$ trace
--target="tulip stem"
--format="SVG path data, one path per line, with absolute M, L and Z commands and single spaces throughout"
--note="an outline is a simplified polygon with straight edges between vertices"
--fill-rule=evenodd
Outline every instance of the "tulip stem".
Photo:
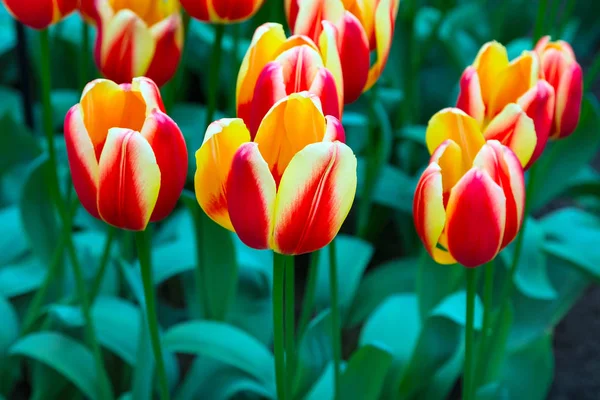
M 225 25 L 221 24 L 216 24 L 214 28 L 215 35 L 213 45 L 208 80 L 207 106 L 205 127 L 208 127 L 213 120 L 217 105 L 217 92 L 219 80 L 219 74 L 222 50 L 222 40 L 224 35 Z
M 284 295 L 285 257 L 285 256 L 273 252 L 273 293 L 272 297 L 273 305 L 273 320 L 274 340 L 275 370 L 277 394 L 277 399 L 282 400 L 286 400 L 286 396 L 285 379 L 286 375 L 284 349 L 284 311 L 283 307 Z
M 160 388 L 160 396 L 161 400 L 168 400 L 170 396 L 168 383 L 161 345 L 155 300 L 154 287 L 152 275 L 151 254 L 150 248 L 151 242 L 151 233 L 149 227 L 147 229 L 136 233 L 136 241 L 141 271 L 145 300 L 146 314 L 152 347 L 156 363 L 156 367 Z
M 238 51 L 240 35 L 240 23 L 236 23 L 231 25 L 232 35 L 232 45 L 231 58 L 233 65 L 232 72 L 233 70 L 232 83 L 232 92 L 235 96 L 231 96 L 231 115 L 237 115 L 237 85 L 238 73 L 240 65 L 238 58 Z
M 27 50 L 26 36 L 24 26 L 20 21 L 14 20 L 15 27 L 17 35 L 17 54 L 19 66 L 20 81 L 24 119 L 26 126 L 32 130 L 34 129 L 33 107 L 29 75 L 30 66 Z
M 79 58 L 80 66 L 79 64 L 80 84 L 80 88 L 83 89 L 87 84 L 89 80 L 88 71 L 88 61 L 90 56 L 89 37 L 89 27 L 85 20 L 82 17 L 81 25 L 82 45 L 82 49 Z
M 467 286 L 466 299 L 466 321 L 465 344 L 464 377 L 463 375 L 463 400 L 474 400 L 473 367 L 473 355 L 474 333 L 474 310 L 476 283 L 476 268 L 466 268 L 466 275 Z
M 115 227 L 109 225 L 107 230 L 105 242 L 103 252 L 93 285 L 90 291 L 90 300 L 92 303 L 97 296 L 100 290 L 103 279 L 110 259 L 110 255 L 116 231 Z
M 486 354 L 485 350 L 488 345 L 488 340 L 492 335 L 493 332 L 490 328 L 492 307 L 493 305 L 493 286 L 494 270 L 495 266 L 493 260 L 483 266 L 484 270 L 484 310 L 481 337 L 478 348 L 475 366 L 475 374 L 474 379 L 475 385 L 479 385 L 485 377 L 486 363 L 484 362 Z
M 334 400 L 338 399 L 340 394 L 340 379 L 341 341 L 341 334 L 339 310 L 338 297 L 337 266 L 336 244 L 334 238 L 329 246 L 329 267 L 330 295 L 331 317 L 332 340 L 334 371 Z
M 286 392 L 289 400 L 293 399 L 293 381 L 295 362 L 295 343 L 294 339 L 295 317 L 295 301 L 294 256 L 286 256 L 285 265 L 285 335 L 286 369 Z
M 299 337 L 302 337 L 307 326 L 310 320 L 314 304 L 314 300 L 316 287 L 317 275 L 320 251 L 311 252 L 310 258 L 309 273 L 307 283 L 305 288 L 302 309 L 297 331 Z
M 194 271 L 195 273 L 197 297 L 198 304 L 200 305 L 199 310 L 203 318 L 209 320 L 214 319 L 218 319 L 213 313 L 208 294 L 207 273 L 206 275 L 207 262 L 205 257 L 206 249 L 204 242 L 203 223 L 212 223 L 206 219 L 205 213 L 202 213 L 198 207 L 191 208 L 191 210 L 195 232 L 196 246 L 196 267 Z

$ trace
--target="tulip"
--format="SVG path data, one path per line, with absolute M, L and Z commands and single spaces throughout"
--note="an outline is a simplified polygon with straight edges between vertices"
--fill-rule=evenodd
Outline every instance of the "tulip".
M 73 184 L 83 206 L 91 215 L 119 228 L 139 231 L 145 229 L 149 221 L 158 221 L 168 216 L 175 206 L 185 183 L 187 172 L 187 150 L 183 135 L 174 121 L 164 113 L 164 108 L 158 87 L 148 77 L 133 78 L 132 83 L 118 85 L 110 80 L 98 79 L 91 82 L 85 87 L 80 102 L 71 108 L 65 118 L 65 140 Z
M 218 23 L 229 23 L 245 21 L 253 16 L 263 4 L 264 0 L 180 0 L 181 4 L 190 16 L 203 22 Z
M 372 87 L 381 74 L 389 56 L 394 29 L 396 16 L 398 12 L 399 0 L 285 0 L 285 9 L 288 22 L 294 34 L 307 35 L 322 46 L 322 35 L 325 30 L 331 30 L 335 37 L 341 61 L 341 67 L 343 72 L 344 98 L 346 104 L 353 102 L 365 91 Z M 376 61 L 371 65 L 371 51 L 376 51 Z
M 222 226 L 235 232 L 246 245 L 258 249 L 272 249 L 278 253 L 291 255 L 311 252 L 328 245 L 337 234 L 353 203 L 357 182 L 357 161 L 351 149 L 343 143 L 345 136 L 341 123 L 335 117 L 323 115 L 318 97 L 307 92 L 292 94 L 278 101 L 265 116 L 253 142 L 243 119 L 224 119 L 214 122 L 208 127 L 203 144 L 196 153 L 197 170 L 195 176 L 195 186 L 198 202 L 208 216 Z
M 534 51 L 539 55 L 541 62 L 540 77 L 546 80 L 554 88 L 556 96 L 554 115 L 550 138 L 555 139 L 562 139 L 573 133 L 579 121 L 583 91 L 583 80 L 581 67 L 576 60 L 572 47 L 566 42 L 562 40 L 551 42 L 548 35 L 539 40 Z
M 181 56 L 183 44 L 183 25 L 179 10 L 179 3 L 175 0 L 144 2 L 133 0 L 96 0 L 96 21 L 98 28 L 98 34 L 95 47 L 95 58 L 97 66 L 104 76 L 119 83 L 131 82 L 135 76 L 146 76 L 154 80 L 157 85 L 161 86 L 169 80 L 176 72 Z
M 496 139 L 510 147 L 509 143 L 531 141 L 530 135 L 535 135 L 536 146 L 530 157 L 521 158 L 524 168 L 529 168 L 541 154 L 547 143 L 553 118 L 555 97 L 553 88 L 548 82 L 539 79 L 540 67 L 539 58 L 534 52 L 526 51 L 519 57 L 509 62 L 506 48 L 499 43 L 494 41 L 485 44 L 480 50 L 473 64 L 464 71 L 460 81 L 460 91 L 456 106 L 474 118 L 480 126 L 486 139 Z
M 47 28 L 51 25 L 56 23 L 69 14 L 77 9 L 78 0 L 2 0 L 8 12 L 18 21 L 32 28 L 40 30 Z
M 305 36 L 293 36 L 287 39 L 281 24 L 267 23 L 257 28 L 249 48 L 244 58 L 239 72 L 237 84 L 237 116 L 246 122 L 253 139 L 263 118 L 275 103 L 290 94 L 296 92 L 308 91 L 320 98 L 324 114 L 341 119 L 343 103 L 342 80 L 337 53 L 322 56 L 319 49 L 311 39 Z
M 513 151 L 496 140 L 485 140 L 478 126 L 477 121 L 460 110 L 455 108 L 443 110 L 432 117 L 427 128 L 427 147 L 433 150 L 429 165 L 423 173 L 417 185 L 413 206 L 413 211 L 416 229 L 427 250 L 436 262 L 443 264 L 459 263 L 467 267 L 476 267 L 491 260 L 516 237 L 523 220 L 525 196 L 523 169 L 519 160 Z

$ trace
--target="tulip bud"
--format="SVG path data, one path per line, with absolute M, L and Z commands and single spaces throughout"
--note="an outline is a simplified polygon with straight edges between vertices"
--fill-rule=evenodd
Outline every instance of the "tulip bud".
M 119 83 L 129 82 L 136 76 L 146 76 L 152 79 L 159 86 L 165 84 L 176 72 L 181 56 L 183 44 L 183 27 L 179 9 L 179 4 L 176 0 L 158 1 L 149 3 L 132 0 L 126 0 L 116 3 L 109 0 L 96 0 L 96 6 L 98 33 L 95 48 L 95 58 L 97 66 L 104 76 Z
M 540 56 L 541 64 L 540 77 L 546 80 L 554 89 L 556 96 L 554 115 L 550 137 L 554 139 L 562 139 L 573 133 L 579 121 L 583 91 L 582 70 L 571 47 L 567 42 L 560 40 L 552 43 L 548 35 L 539 40 L 534 51 Z
M 443 264 L 459 263 L 467 267 L 475 267 L 490 261 L 515 238 L 522 223 L 524 213 L 525 191 L 522 164 L 511 149 L 494 140 L 485 141 L 476 120 L 458 109 L 445 109 L 433 116 L 429 123 L 427 131 L 427 144 L 433 153 L 429 165 L 423 173 L 417 185 L 413 206 L 413 213 L 417 232 L 427 250 L 436 262 Z
M 73 184 L 83 206 L 91 215 L 119 228 L 134 230 L 144 230 L 150 221 L 158 221 L 168 216 L 175 206 L 185 183 L 187 172 L 187 151 L 183 135 L 174 121 L 164 113 L 164 108 L 158 87 L 149 78 L 134 78 L 132 83 L 119 85 L 109 80 L 101 79 L 90 82 L 84 90 L 80 102 L 69 110 L 65 119 L 65 140 Z
M 265 0 L 180 0 L 182 7 L 186 10 L 188 14 L 194 18 L 204 22 L 217 23 L 231 23 L 244 21 L 252 17 L 262 5 Z
M 51 25 L 58 22 L 77 8 L 78 0 L 2 0 L 7 10 L 15 19 L 32 28 L 40 30 L 47 28 Z

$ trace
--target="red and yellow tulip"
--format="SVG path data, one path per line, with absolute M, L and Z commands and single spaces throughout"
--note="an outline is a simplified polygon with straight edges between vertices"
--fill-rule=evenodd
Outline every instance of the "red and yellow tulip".
M 339 64 L 339 58 L 333 46 L 331 52 L 322 55 L 319 49 L 311 39 L 305 36 L 293 36 L 287 39 L 281 24 L 267 23 L 257 28 L 249 48 L 242 62 L 237 81 L 237 116 L 243 119 L 248 126 L 253 139 L 263 118 L 276 102 L 292 93 L 307 91 L 319 97 L 322 105 L 323 113 L 341 119 L 343 98 L 341 70 Z
M 513 151 L 496 140 L 485 140 L 476 120 L 457 108 L 441 110 L 431 118 L 427 130 L 427 145 L 432 154 L 430 163 L 419 180 L 414 197 L 413 210 L 416 229 L 427 250 L 436 262 L 443 264 L 459 263 L 467 267 L 476 267 L 493 259 L 497 253 L 514 239 L 522 223 L 524 211 L 525 193 L 523 171 L 521 163 Z
M 555 91 L 556 97 L 554 117 L 550 137 L 554 139 L 560 139 L 569 136 L 575 129 L 579 121 L 583 91 L 583 81 L 582 70 L 576 59 L 572 47 L 566 42 L 562 40 L 551 42 L 548 35 L 539 40 L 534 51 L 539 55 L 541 62 L 540 76 L 551 84 Z
M 485 44 L 480 50 L 473 64 L 464 71 L 460 81 L 460 92 L 456 105 L 475 119 L 481 128 L 486 139 L 496 139 L 512 148 L 518 143 L 530 142 L 532 134 L 535 138 L 535 150 L 527 160 L 521 159 L 527 169 L 541 154 L 546 145 L 552 124 L 555 98 L 554 90 L 550 84 L 544 80 L 539 79 L 540 71 L 539 57 L 533 52 L 526 51 L 516 59 L 509 61 L 506 49 L 499 43 L 494 41 Z
M 176 205 L 186 180 L 187 170 L 187 150 L 183 136 L 175 122 L 164 113 L 164 108 L 158 87 L 149 78 L 134 78 L 132 83 L 119 85 L 109 80 L 99 79 L 91 82 L 85 87 L 80 102 L 71 108 L 65 118 L 65 138 L 73 184 L 83 206 L 91 215 L 119 228 L 134 230 L 144 230 L 150 221 L 157 221 L 166 217 Z
M 335 36 L 343 73 L 344 99 L 347 104 L 354 101 L 374 84 L 380 76 L 387 61 L 391 45 L 399 4 L 399 0 L 285 0 L 285 9 L 288 21 L 293 33 L 308 36 L 322 47 L 320 36 L 324 30 L 330 30 Z M 376 51 L 376 61 L 371 65 L 371 51 Z
M 183 7 L 190 16 L 203 22 L 218 23 L 231 23 L 245 21 L 253 16 L 263 4 L 264 0 L 180 0 Z
M 79 0 L 2 0 L 7 10 L 15 19 L 32 28 L 40 30 L 48 27 L 53 24 L 58 22 L 67 15 L 76 10 Z
M 98 34 L 95 47 L 95 58 L 97 66 L 104 76 L 119 83 L 131 82 L 135 76 L 146 76 L 155 81 L 158 86 L 162 86 L 175 74 L 180 60 L 183 44 L 183 27 L 179 9 L 179 2 L 175 0 L 148 1 L 142 0 L 96 0 L 96 21 L 98 28 Z
M 323 115 L 318 97 L 305 92 L 292 94 L 278 101 L 265 116 L 253 141 L 242 119 L 224 119 L 214 122 L 208 127 L 203 144 L 196 153 L 197 169 L 195 176 L 195 189 L 199 205 L 209 217 L 222 226 L 235 232 L 246 245 L 258 249 L 270 249 L 283 254 L 300 254 L 314 251 L 330 243 L 337 234 L 353 203 L 357 182 L 357 161 L 351 149 L 343 143 L 345 138 L 342 125 L 335 117 Z

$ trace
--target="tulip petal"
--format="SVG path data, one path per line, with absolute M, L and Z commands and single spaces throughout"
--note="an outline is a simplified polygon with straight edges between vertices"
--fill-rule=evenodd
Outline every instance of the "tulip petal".
M 294 93 L 275 104 L 266 115 L 259 128 L 254 141 L 260 145 L 261 153 L 273 174 L 277 183 L 295 154 L 309 144 L 322 141 L 326 130 L 325 119 L 320 108 L 317 97 L 307 92 Z
M 341 110 L 335 78 L 329 70 L 325 68 L 319 68 L 310 87 L 307 89 L 312 93 L 316 95 L 320 98 L 324 115 L 330 115 L 341 119 L 340 109 Z
M 341 116 L 343 112 L 344 98 L 344 84 L 340 56 L 337 43 L 337 29 L 330 21 L 322 21 L 322 32 L 318 40 L 320 50 L 324 65 L 331 73 L 334 77 L 338 95 L 339 115 Z
M 199 204 L 206 214 L 214 221 L 225 228 L 234 231 L 230 220 L 227 201 L 226 186 L 234 156 L 240 146 L 250 140 L 250 135 L 242 119 L 222 119 L 212 123 L 207 129 L 202 146 L 198 149 L 195 155 L 197 167 L 194 179 L 196 196 Z
M 347 104 L 354 102 L 362 93 L 369 77 L 370 61 L 370 54 L 368 38 L 358 19 L 349 12 L 345 12 L 342 23 L 338 27 L 338 34 L 337 41 L 343 77 L 344 89 L 344 102 Z
M 342 19 L 344 12 L 344 6 L 341 0 L 315 0 L 313 1 L 298 1 L 298 10 L 294 25 L 291 26 L 293 34 L 307 36 L 314 40 L 318 39 L 321 33 L 322 26 L 320 21 L 327 20 L 335 24 Z
M 279 187 L 275 208 L 275 221 L 272 248 L 281 254 L 301 254 L 315 251 L 327 245 L 336 236 L 350 209 L 355 196 L 357 181 L 357 161 L 351 149 L 341 142 L 324 142 L 310 144 L 294 156 L 284 174 Z
M 503 248 L 511 242 L 516 236 L 522 223 L 524 214 L 525 194 L 525 186 L 522 166 L 516 155 L 507 147 L 494 140 L 487 142 L 478 154 L 474 162 L 474 166 L 486 170 L 492 178 L 503 190 L 506 200 L 506 223 L 501 248 Z
M 163 112 L 166 112 L 161 96 L 160 90 L 156 84 L 152 79 L 145 77 L 137 77 L 133 79 L 130 90 L 134 92 L 139 92 L 142 98 L 146 105 L 146 114 L 148 115 L 153 110 L 157 109 Z
M 503 239 L 506 216 L 506 199 L 502 188 L 494 182 L 487 172 L 478 168 L 472 168 L 461 179 L 451 191 L 446 210 L 447 216 L 446 228 L 448 244 L 448 250 L 457 261 L 466 267 L 475 267 L 483 264 L 493 259 L 499 251 Z
M 325 116 L 326 122 L 326 131 L 322 141 L 331 141 L 329 142 L 339 141 L 345 143 L 346 140 L 345 135 L 345 131 L 341 122 L 337 118 L 330 115 Z
M 114 128 L 109 130 L 106 144 L 99 161 L 98 210 L 100 215 L 105 222 L 123 229 L 136 230 L 144 230 L 148 224 L 159 194 L 161 178 L 161 173 L 151 146 L 145 138 L 138 132 L 128 129 Z
M 374 27 L 375 31 L 376 50 L 377 56 L 375 63 L 371 67 L 368 74 L 368 79 L 363 91 L 370 89 L 378 80 L 386 65 L 391 47 L 396 17 L 398 10 L 398 0 L 381 0 L 377 6 L 375 14 L 375 19 L 368 15 L 361 19 L 363 27 L 368 36 L 370 31 L 373 29 L 370 25 L 377 21 Z
M 268 249 L 270 245 L 270 239 L 273 228 L 273 216 L 276 199 L 276 185 L 268 166 L 260 153 L 258 144 L 250 142 L 242 144 L 235 154 L 226 187 L 227 191 L 226 195 L 231 222 L 242 242 L 248 246 L 257 249 Z
M 583 94 L 583 87 L 582 70 L 580 66 L 577 62 L 573 62 L 563 73 L 558 87 L 556 93 L 556 109 L 554 130 L 552 138 L 563 138 L 568 136 L 573 133 L 578 124 L 581 110 L 581 106 Z
M 81 105 L 77 104 L 70 109 L 65 118 L 64 127 L 64 134 L 71 175 L 75 190 L 84 208 L 94 217 L 100 218 L 97 205 L 97 185 L 99 172 L 99 168 L 93 144 L 84 123 L 82 112 Z
M 210 21 L 208 6 L 208 1 L 188 0 L 180 0 L 181 5 L 186 11 L 189 15 L 198 20 L 207 22 Z
M 148 69 L 144 75 L 154 80 L 159 87 L 163 85 L 174 76 L 179 64 L 183 45 L 183 27 L 180 14 L 177 13 L 150 27 L 150 31 L 156 43 L 155 51 Z
M 274 61 L 265 66 L 257 80 L 253 96 L 251 102 L 250 112 L 246 119 L 249 123 L 249 127 L 252 139 L 255 137 L 259 127 L 264 117 L 275 103 L 287 95 L 283 68 L 281 64 Z
M 465 171 L 471 167 L 472 162 L 480 148 L 484 145 L 485 141 L 476 120 L 469 116 L 461 110 L 456 108 L 446 108 L 435 114 L 430 120 L 426 132 L 426 143 L 430 154 L 443 142 L 449 138 L 458 144 L 462 150 L 463 158 L 463 167 Z
M 479 80 L 481 87 L 481 94 L 484 104 L 490 104 L 492 97 L 493 88 L 498 84 L 498 77 L 503 70 L 508 66 L 509 62 L 508 56 L 505 47 L 496 41 L 492 41 L 483 45 L 478 53 L 472 66 L 477 70 Z
M 153 222 L 161 220 L 168 216 L 174 208 L 180 196 L 186 181 L 188 165 L 188 157 L 186 144 L 183 136 L 177 124 L 167 115 L 158 110 L 154 110 L 147 118 L 143 128 L 141 134 L 149 143 L 155 156 L 160 172 L 161 179 L 159 195 L 150 220 Z
M 460 89 L 456 107 L 462 110 L 473 118 L 481 125 L 484 123 L 485 113 L 485 105 L 482 96 L 482 90 L 477 70 L 471 66 L 466 68 L 460 80 Z
M 462 151 L 458 144 L 451 139 L 447 139 L 435 150 L 431 157 L 430 162 L 439 165 L 443 179 L 442 178 L 444 201 L 444 208 L 446 205 L 450 191 L 465 173 L 463 157 Z
M 519 105 L 512 103 L 504 108 L 502 112 L 495 117 L 490 123 L 484 132 L 484 137 L 488 140 L 496 140 L 508 147 L 515 153 L 523 166 L 527 165 L 536 147 L 537 138 L 533 120 L 528 116 Z
M 457 263 L 447 250 L 436 247 L 444 229 L 446 221 L 446 213 L 443 202 L 443 186 L 440 166 L 434 162 L 429 165 L 423 173 L 417 185 L 413 202 L 413 213 L 416 231 L 423 242 L 426 249 L 436 262 L 443 264 Z
M 234 22 L 246 20 L 254 15 L 261 5 L 264 0 L 213 0 L 208 2 L 212 5 L 212 10 L 209 9 L 210 14 L 214 14 L 210 21 L 213 22 Z
M 44 29 L 51 25 L 54 19 L 54 7 L 53 2 L 45 0 L 21 1 L 23 0 L 2 0 L 7 10 L 13 17 L 13 18 L 30 27 L 39 30 Z

